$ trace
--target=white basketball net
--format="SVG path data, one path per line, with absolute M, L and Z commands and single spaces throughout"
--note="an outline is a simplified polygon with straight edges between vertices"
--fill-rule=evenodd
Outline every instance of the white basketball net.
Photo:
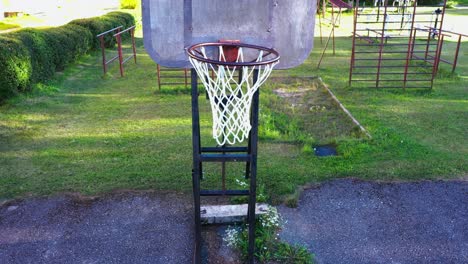
M 213 137 L 219 145 L 232 144 L 243 142 L 248 137 L 251 128 L 250 117 L 250 111 L 253 95 L 257 90 L 267 79 L 277 62 L 265 65 L 257 66 L 242 66 L 236 67 L 230 66 L 216 65 L 194 59 L 189 56 L 190 61 L 197 73 L 207 91 L 211 106 L 213 122 Z M 244 62 L 244 56 L 242 47 L 239 47 L 236 62 Z M 219 61 L 226 61 L 222 46 L 220 44 L 219 49 Z M 264 52 L 260 49 L 256 62 L 262 62 Z M 258 69 L 258 78 L 254 84 L 252 76 L 255 69 Z M 209 58 L 206 54 L 205 48 L 201 46 L 200 51 L 204 58 Z M 240 70 L 241 79 L 234 75 L 236 70 Z M 213 77 L 209 72 L 213 71 Z

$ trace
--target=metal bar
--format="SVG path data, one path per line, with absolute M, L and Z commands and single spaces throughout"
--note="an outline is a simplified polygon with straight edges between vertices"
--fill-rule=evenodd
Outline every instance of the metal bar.
M 317 69 L 321 67 L 320 66 L 326 51 L 327 50 L 330 39 L 331 37 L 332 39 L 333 55 L 335 55 L 335 30 L 337 22 L 339 18 L 339 16 L 336 16 L 336 19 L 334 15 L 334 9 L 332 4 L 332 27 L 326 43 L 320 58 L 317 67 Z
M 406 80 L 402 79 L 381 79 L 380 82 L 403 82 Z M 353 81 L 368 82 L 373 82 L 376 80 L 372 79 L 353 79 Z M 430 79 L 409 79 L 406 81 L 430 81 Z
M 201 150 L 202 154 L 204 152 L 247 152 L 249 148 L 245 147 L 202 147 Z
M 249 195 L 249 191 L 247 190 L 200 190 L 200 196 L 244 196 Z
M 107 31 L 101 33 L 95 36 L 97 37 L 101 37 L 106 34 L 107 34 L 116 30 L 120 30 L 123 26 L 120 26 L 116 27 Z
M 434 63 L 433 71 L 433 75 L 431 81 L 431 88 L 432 88 L 434 80 L 435 76 L 436 77 L 439 65 L 439 63 L 438 61 L 440 57 L 443 39 L 443 38 L 442 34 L 438 34 L 438 38 L 436 51 L 435 53 L 437 57 Z M 447 0 L 444 0 L 443 5 L 441 17 L 439 25 L 438 32 L 440 33 L 443 27 L 443 23 L 446 11 L 446 4 Z
M 406 58 L 382 58 L 381 61 L 406 61 Z M 371 59 L 363 58 L 357 58 L 354 60 L 361 61 L 374 61 L 377 59 L 369 58 Z M 385 54 L 383 51 L 382 54 Z
M 413 29 L 415 21 L 415 17 L 414 15 L 416 12 L 416 3 L 413 3 L 413 13 L 411 25 L 410 30 L 410 35 L 408 39 L 408 44 L 406 60 L 404 72 L 404 81 L 403 88 L 405 88 L 407 83 L 408 69 L 408 67 L 414 53 L 414 48 L 413 41 L 415 41 L 415 38 L 413 38 L 413 34 L 416 35 L 416 31 L 414 30 Z M 403 24 L 403 17 L 402 19 L 402 26 Z
M 195 241 L 194 262 L 197 264 L 201 264 L 201 236 L 200 193 L 200 179 L 201 175 L 200 158 L 200 126 L 198 100 L 198 89 L 197 76 L 196 72 L 193 68 L 191 71 L 191 93 L 192 115 L 192 133 L 193 155 L 193 168 L 192 179 L 193 185 L 194 207 L 195 233 Z
M 249 161 L 251 157 L 250 156 L 249 154 L 201 154 L 201 161 L 212 162 L 221 162 L 225 161 L 230 162 L 244 162 Z
M 161 82 L 160 78 L 161 80 L 160 71 L 161 71 L 160 66 L 161 65 L 157 64 L 157 71 L 158 85 L 159 92 L 161 89 Z
M 384 75 L 402 75 L 405 73 L 403 72 L 395 72 L 397 73 L 389 72 L 382 72 L 379 74 Z M 427 75 L 432 73 L 416 72 L 408 72 L 408 75 Z M 375 74 L 375 72 L 369 72 L 363 73 L 355 72 L 354 75 L 368 75 Z
M 391 44 L 386 44 L 387 47 L 394 46 L 404 46 L 408 45 L 405 43 L 405 44 L 389 43 Z M 376 47 L 376 45 L 370 44 L 356 44 L 356 46 L 361 47 L 359 46 L 366 47 Z M 420 46 L 424 45 L 424 46 L 427 44 L 415 44 L 415 46 Z M 437 44 L 430 44 L 430 46 L 434 46 Z
M 122 61 L 122 64 L 126 63 L 128 60 L 133 58 L 133 54 L 132 56 L 130 56 L 126 58 Z
M 250 193 L 248 206 L 249 240 L 248 248 L 249 256 L 249 263 L 254 264 L 255 242 L 255 215 L 256 193 L 256 185 L 257 163 L 257 152 L 258 130 L 259 99 L 259 93 L 260 89 L 257 89 L 253 96 L 252 103 L 251 112 L 252 116 L 251 123 L 252 126 L 251 131 L 251 151 L 250 155 L 251 159 L 250 161 L 251 163 L 250 184 L 249 193 Z M 253 73 L 253 83 L 256 83 L 258 79 L 258 69 L 255 69 Z
M 442 60 L 441 57 L 442 50 L 444 41 L 444 35 L 441 36 L 441 40 L 440 49 L 438 51 L 437 57 L 436 59 L 437 67 L 436 71 L 440 70 L 439 69 L 440 61 Z
M 333 22 L 332 27 L 332 41 L 333 55 L 335 55 L 335 30 L 334 30 L 336 26 L 336 25 L 335 21 L 336 22 L 334 18 L 335 16 L 334 11 L 334 7 L 332 4 L 332 24 Z M 338 18 L 340 16 L 337 16 L 337 20 Z
M 185 82 L 174 82 L 172 83 L 161 83 L 161 85 L 185 85 Z
M 443 29 L 441 29 L 441 31 L 446 32 L 453 34 L 455 34 L 459 36 L 461 36 L 468 37 L 468 35 L 461 33 L 459 33 Z
M 404 89 L 430 89 L 433 87 L 429 86 L 408 86 Z M 402 89 L 402 87 L 400 86 L 382 86 L 378 88 L 385 89 Z M 372 86 L 368 86 L 366 87 L 361 87 L 364 88 L 376 88 Z
M 405 51 L 385 51 L 386 54 L 400 54 L 407 53 L 406 49 Z M 375 54 L 375 51 L 366 52 L 360 51 L 354 53 L 357 54 Z M 417 51 L 414 53 L 422 53 L 425 51 Z
M 164 75 L 165 78 L 172 79 L 185 79 L 185 78 L 184 76 L 174 75 Z M 184 82 L 185 84 L 185 81 Z
M 407 66 L 410 68 L 429 68 L 428 66 L 418 65 L 420 66 L 412 65 Z M 375 68 L 375 66 L 352 66 L 356 69 L 357 68 Z M 400 68 L 403 66 L 382 66 L 382 68 Z
M 102 36 L 98 37 L 100 38 L 100 43 L 102 54 L 102 62 L 104 74 L 105 75 L 107 71 L 107 67 L 106 63 L 107 64 L 106 60 L 105 49 L 104 37 Z
M 131 30 L 135 29 L 136 26 L 135 25 L 128 28 L 113 35 L 113 37 L 115 37 L 124 33 Z
M 352 50 L 351 54 L 350 63 L 349 76 L 348 85 L 351 86 L 352 80 L 352 76 L 353 72 L 355 55 L 356 45 L 356 32 L 357 16 L 359 9 L 358 10 L 359 4 L 359 0 L 357 0 L 357 2 L 354 8 L 353 21 L 353 29 L 352 46 Z
M 380 43 L 378 63 L 376 78 L 376 86 L 378 89 L 379 85 L 379 80 L 380 76 L 379 74 L 381 69 L 382 59 L 384 44 L 383 40 L 384 40 L 385 29 L 386 21 L 387 15 L 386 17 L 387 12 L 387 8 L 385 5 L 384 12 L 384 17 L 382 25 L 382 34 L 380 39 Z M 380 11 L 380 8 L 379 9 Z
M 124 75 L 123 62 L 122 45 L 121 40 L 121 36 L 119 35 L 116 36 L 117 40 L 118 48 L 119 64 L 121 77 L 125 76 Z
M 106 66 L 114 61 L 120 57 L 117 55 L 107 61 L 105 63 Z
M 454 73 L 455 69 L 456 69 L 458 57 L 459 51 L 461 44 L 461 40 L 463 35 L 461 34 L 459 34 L 459 36 L 457 46 L 455 53 L 454 61 L 453 62 L 452 73 Z
M 134 34 L 134 30 L 135 32 L 134 27 L 131 31 L 132 47 L 133 51 L 134 61 L 135 65 L 137 63 L 136 48 Z
M 363 21 L 358 23 L 362 24 L 379 24 L 382 22 L 370 21 Z M 385 23 L 390 24 L 397 24 L 401 22 L 397 21 L 388 21 Z M 428 23 L 433 22 L 428 20 L 429 21 L 416 21 L 416 23 Z

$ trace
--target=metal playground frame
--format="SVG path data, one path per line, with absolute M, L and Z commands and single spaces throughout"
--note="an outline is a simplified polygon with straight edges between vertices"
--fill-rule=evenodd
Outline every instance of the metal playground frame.
M 418 12 L 417 2 L 399 1 L 397 5 L 389 5 L 389 1 L 385 0 L 382 4 L 369 10 L 360 7 L 358 0 L 354 9 L 354 17 L 352 41 L 352 50 L 349 75 L 349 85 L 358 84 L 363 87 L 388 88 L 424 88 L 431 89 L 439 66 L 442 46 L 444 35 L 442 30 L 446 5 L 446 0 L 440 8 L 440 13 L 431 13 Z M 433 40 L 428 38 L 425 44 L 416 38 L 418 32 L 423 31 L 435 33 Z

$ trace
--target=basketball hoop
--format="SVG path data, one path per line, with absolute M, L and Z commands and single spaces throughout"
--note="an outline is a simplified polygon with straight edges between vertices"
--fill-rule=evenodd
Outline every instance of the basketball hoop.
M 279 61 L 280 57 L 278 52 L 273 49 L 260 46 L 240 43 L 238 41 L 206 43 L 195 44 L 186 49 L 190 61 L 197 73 L 207 91 L 212 111 L 213 123 L 213 137 L 219 145 L 241 143 L 248 137 L 251 128 L 250 119 L 250 110 L 253 96 L 257 90 L 266 80 L 271 73 L 274 67 Z M 257 76 L 253 77 L 255 71 L 259 72 Z

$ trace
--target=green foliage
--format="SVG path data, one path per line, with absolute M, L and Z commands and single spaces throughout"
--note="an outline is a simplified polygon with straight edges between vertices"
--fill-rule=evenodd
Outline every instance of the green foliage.
M 94 39 L 90 31 L 78 25 L 69 24 L 60 27 L 52 28 L 43 31 L 44 37 L 51 48 L 52 52 L 52 60 L 55 65 L 55 71 L 62 71 L 66 65 L 77 60 L 81 56 L 85 54 L 89 51 Z
M 281 228 L 283 220 L 274 207 L 270 207 L 267 213 L 259 218 L 256 223 L 255 230 L 255 256 L 259 264 L 260 263 L 268 263 L 272 261 L 280 263 L 295 264 L 310 264 L 314 263 L 314 255 L 309 252 L 305 247 L 297 245 L 291 245 L 285 242 L 280 241 L 277 234 Z M 239 229 L 234 227 L 227 230 L 225 240 L 229 246 L 234 246 L 238 248 L 244 260 L 248 258 L 248 230 L 247 226 L 244 226 Z
M 5 98 L 11 97 L 19 92 L 24 90 L 29 86 L 31 73 L 32 71 L 31 62 L 29 58 L 29 52 L 27 48 L 23 46 L 19 40 L 4 35 L 0 35 L 0 101 Z
M 108 14 L 100 17 L 75 20 L 66 25 L 60 27 L 40 29 L 28 28 L 2 35 L 0 42 L 0 100 L 3 100 L 20 92 L 30 89 L 32 84 L 48 80 L 53 76 L 56 71 L 62 71 L 66 65 L 75 61 L 90 50 L 99 47 L 98 40 L 95 35 L 107 30 L 121 25 L 125 27 L 129 27 L 135 23 L 133 16 L 129 14 L 121 12 L 112 12 Z M 115 41 L 111 34 L 108 34 L 106 40 L 106 47 L 114 46 Z
M 74 20 L 69 23 L 70 24 L 78 25 L 88 29 L 91 33 L 93 37 L 93 49 L 100 49 L 100 40 L 96 36 L 101 33 L 117 27 L 119 26 L 123 26 L 122 30 L 134 25 L 135 23 L 133 16 L 127 13 L 119 12 L 112 12 L 100 17 L 87 18 Z M 115 39 L 112 33 L 104 35 L 105 47 L 108 48 L 114 47 L 116 43 Z M 128 36 L 128 34 L 124 34 L 123 36 Z
M 310 264 L 314 263 L 313 259 L 314 259 L 313 255 L 307 251 L 307 250 L 304 246 L 292 245 L 282 242 L 277 245 L 276 250 L 274 254 L 275 259 L 282 263 L 293 264 Z
M 51 60 L 53 51 L 51 46 L 46 41 L 42 30 L 30 28 L 27 28 L 22 30 L 9 34 L 10 37 L 16 39 L 20 40 L 25 47 L 29 50 L 30 59 L 32 67 L 31 83 L 34 83 L 47 80 L 54 74 L 55 70 L 55 66 Z
M 123 9 L 135 9 L 137 4 L 137 0 L 120 0 L 120 8 Z

